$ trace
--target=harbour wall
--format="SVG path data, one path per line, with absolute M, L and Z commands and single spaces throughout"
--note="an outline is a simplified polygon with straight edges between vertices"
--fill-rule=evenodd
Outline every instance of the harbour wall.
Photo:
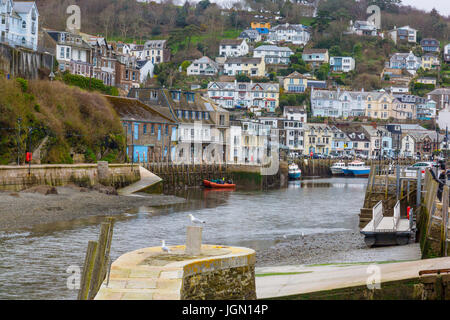
M 274 173 L 264 174 L 264 170 L 263 166 L 251 165 L 225 164 L 182 164 L 178 165 L 170 163 L 147 163 L 141 164 L 147 169 L 163 179 L 158 185 L 151 188 L 150 192 L 170 192 L 184 189 L 187 187 L 194 187 L 201 186 L 204 179 L 218 179 L 225 178 L 225 180 L 231 179 L 237 186 L 238 189 L 254 190 L 262 190 L 275 189 L 287 187 L 288 179 L 288 166 L 287 162 L 281 161 L 278 170 Z
M 140 179 L 139 166 L 130 164 L 109 164 L 106 162 L 101 161 L 96 164 L 55 164 L 23 166 L 0 166 L 0 190 L 9 191 L 19 191 L 34 186 L 39 185 L 60 186 L 72 183 L 76 184 L 80 186 L 89 187 L 99 183 L 105 185 L 120 188 L 128 185 Z
M 320 291 L 275 298 L 278 300 L 450 300 L 450 274 L 434 274 L 432 275 L 427 275 L 406 279 L 386 282 L 382 282 L 379 289 L 369 289 L 366 285 L 362 285 L 344 288 Z
M 420 244 L 423 258 L 445 257 L 450 255 L 450 241 L 449 237 L 450 233 L 449 216 L 449 187 L 445 184 L 442 189 L 442 197 L 440 201 L 437 196 L 438 193 L 439 183 L 433 179 L 429 171 L 426 171 L 423 189 L 423 197 L 417 220 L 418 229 L 419 231 L 418 236 L 420 240 Z

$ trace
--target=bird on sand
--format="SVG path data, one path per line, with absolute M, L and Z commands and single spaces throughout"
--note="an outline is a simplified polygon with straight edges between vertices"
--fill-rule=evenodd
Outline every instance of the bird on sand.
M 170 249 L 165 245 L 165 240 L 162 240 L 162 246 L 161 244 L 162 251 L 169 253 L 170 253 Z
M 205 224 L 206 222 L 195 217 L 191 214 L 189 214 L 190 219 L 192 223 L 201 224 Z

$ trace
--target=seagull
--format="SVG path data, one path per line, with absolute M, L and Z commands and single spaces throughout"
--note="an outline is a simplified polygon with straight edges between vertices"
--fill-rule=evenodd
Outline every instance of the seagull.
M 287 235 L 283 235 L 283 238 L 286 239 L 287 239 Z
M 165 245 L 165 240 L 162 240 L 162 246 L 161 244 L 162 251 L 170 253 L 170 249 Z
M 198 219 L 191 214 L 189 214 L 191 222 L 194 223 L 196 223 L 201 224 L 201 223 L 205 224 L 206 222 L 202 220 Z
M 304 233 L 302 231 L 301 236 L 303 240 L 304 238 Z

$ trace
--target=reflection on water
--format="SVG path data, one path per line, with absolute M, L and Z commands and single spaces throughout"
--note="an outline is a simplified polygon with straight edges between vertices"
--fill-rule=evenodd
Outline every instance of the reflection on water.
M 206 221 L 203 233 L 203 243 L 245 246 L 258 250 L 269 247 L 283 238 L 299 235 L 350 230 L 358 230 L 358 214 L 364 198 L 365 179 L 332 178 L 319 180 L 297 181 L 289 183 L 289 188 L 264 192 L 239 190 L 206 190 L 199 188 L 185 190 L 176 194 L 190 200 L 183 203 L 156 207 L 140 207 L 129 211 L 117 217 L 115 225 L 110 258 L 114 260 L 126 252 L 149 246 L 159 246 L 163 238 L 169 246 L 184 243 L 186 228 L 189 223 L 188 213 L 192 213 L 199 218 Z M 0 237 L 0 299 L 22 298 L 29 299 L 76 299 L 77 290 L 68 290 L 66 286 L 67 277 L 66 268 L 71 265 L 82 266 L 88 241 L 98 239 L 99 225 L 104 217 L 90 217 L 85 219 L 37 226 L 31 233 L 10 237 Z

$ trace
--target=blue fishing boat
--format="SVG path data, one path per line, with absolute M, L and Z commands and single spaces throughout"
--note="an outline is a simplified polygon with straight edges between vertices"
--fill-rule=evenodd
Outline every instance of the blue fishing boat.
M 343 169 L 343 173 L 346 175 L 361 177 L 367 177 L 370 173 L 370 167 L 365 165 L 365 163 L 360 161 L 354 161 L 350 163 L 349 163 L 347 167 Z
M 293 163 L 289 165 L 289 167 L 288 176 L 290 180 L 296 180 L 300 179 L 301 175 L 301 170 L 299 169 L 297 164 Z

